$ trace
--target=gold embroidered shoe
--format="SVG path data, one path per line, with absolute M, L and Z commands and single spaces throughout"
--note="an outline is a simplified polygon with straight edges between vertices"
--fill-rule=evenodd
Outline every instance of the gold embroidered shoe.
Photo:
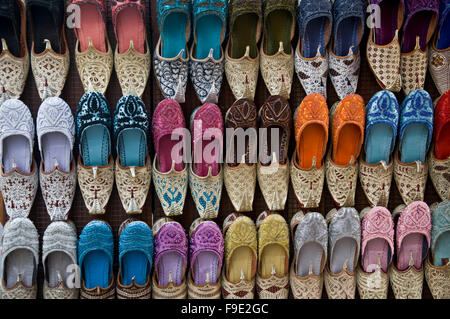
M 450 47 L 446 49 L 440 50 L 436 48 L 436 44 L 433 42 L 430 46 L 429 50 L 428 63 L 429 70 L 433 80 L 440 94 L 443 94 L 450 89 L 450 74 L 449 70 L 450 66 Z
M 254 299 L 256 267 L 257 269 L 257 234 L 254 222 L 249 218 L 238 213 L 234 213 L 227 216 L 224 222 L 223 231 L 225 239 L 225 265 L 222 274 L 222 294 L 224 299 Z

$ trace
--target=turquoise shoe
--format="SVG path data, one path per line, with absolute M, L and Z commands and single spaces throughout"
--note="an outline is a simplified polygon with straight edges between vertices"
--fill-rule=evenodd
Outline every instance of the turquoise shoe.
M 445 200 L 439 204 L 432 214 L 432 233 L 431 250 L 433 265 L 438 266 L 442 266 L 448 264 L 450 261 L 450 200 Z

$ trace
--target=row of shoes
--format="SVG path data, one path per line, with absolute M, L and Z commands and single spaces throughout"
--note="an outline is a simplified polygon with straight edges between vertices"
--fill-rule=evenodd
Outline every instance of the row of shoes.
M 359 213 L 353 208 L 332 209 L 325 218 L 320 213 L 295 214 L 290 223 L 295 254 L 289 267 L 289 226 L 280 214 L 264 212 L 259 215 L 255 224 L 251 219 L 238 213 L 232 213 L 224 220 L 223 233 L 215 222 L 197 218 L 191 225 L 188 238 L 181 224 L 168 218 L 162 218 L 155 222 L 152 230 L 145 222 L 129 219 L 122 223 L 118 232 L 119 272 L 114 276 L 113 266 L 114 244 L 111 227 L 104 221 L 97 220 L 89 222 L 83 229 L 77 242 L 75 227 L 71 221 L 57 221 L 50 224 L 44 234 L 42 260 L 45 272 L 44 298 L 49 299 L 92 299 L 150 299 L 221 299 L 253 299 L 256 292 L 259 299 L 288 299 L 290 288 L 295 299 L 321 299 L 324 285 L 329 299 L 355 299 L 356 286 L 361 299 L 387 299 L 389 281 L 396 299 L 421 299 L 424 274 L 434 299 L 449 298 L 450 216 L 450 200 L 432 205 L 432 214 L 426 203 L 419 201 L 397 207 L 392 214 L 384 207 L 368 207 Z M 29 299 L 36 298 L 36 277 L 39 247 L 37 230 L 28 218 L 14 218 L 6 223 L 2 236 L 2 299 L 20 298 Z

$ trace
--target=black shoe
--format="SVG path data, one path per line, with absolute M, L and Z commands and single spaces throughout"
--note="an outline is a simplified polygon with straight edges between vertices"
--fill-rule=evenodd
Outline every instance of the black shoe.
M 3 48 L 3 43 L 0 42 L 0 54 L 6 49 L 10 51 L 13 55 L 17 57 L 21 57 L 21 28 L 22 17 L 21 16 L 21 6 L 18 2 L 22 0 L 0 0 L 0 40 L 5 40 L 7 48 Z M 27 32 L 24 29 L 23 32 Z

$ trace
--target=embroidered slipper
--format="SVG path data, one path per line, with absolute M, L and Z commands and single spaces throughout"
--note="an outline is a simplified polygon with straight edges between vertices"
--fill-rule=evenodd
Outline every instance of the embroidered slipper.
M 257 113 L 255 104 L 251 101 L 247 99 L 239 99 L 233 103 L 227 112 L 225 118 L 225 127 L 232 130 L 232 134 L 227 141 L 226 152 L 226 160 L 224 166 L 224 181 L 227 192 L 234 209 L 238 212 L 252 211 L 254 196 L 256 185 L 256 168 L 257 144 Z M 247 132 L 253 137 L 252 141 L 240 138 Z
M 117 155 L 115 171 L 116 183 L 122 204 L 127 214 L 141 213 L 148 193 L 151 181 L 151 164 L 147 144 L 149 131 L 150 121 L 144 102 L 138 97 L 134 95 L 128 95 L 120 98 L 116 106 L 113 123 L 114 131 L 114 140 L 116 141 Z
M 29 56 L 26 38 L 26 13 L 25 2 L 22 0 L 8 0 L 3 2 L 3 6 L 0 10 L 0 38 L 1 42 L 0 49 L 0 90 L 1 88 L 0 104 L 9 98 L 14 99 L 18 99 L 21 95 L 23 91 L 28 73 L 30 61 Z
M 315 93 L 305 97 L 297 109 L 294 115 L 295 128 L 296 150 L 292 159 L 290 169 L 291 182 L 300 207 L 309 208 L 318 207 L 321 200 L 322 191 L 325 177 L 325 169 L 323 163 L 323 158 L 326 152 L 328 137 L 328 127 L 329 123 L 328 108 L 325 98 L 320 94 Z
M 399 33 L 401 27 L 403 23 L 404 15 L 404 0 L 387 1 L 385 0 L 370 0 L 369 5 L 374 6 L 378 6 L 379 10 L 378 12 L 380 19 L 378 23 L 374 22 L 370 27 L 370 33 L 366 52 L 369 65 L 378 83 L 383 90 L 389 90 L 395 92 L 400 92 L 402 85 L 402 80 L 400 72 L 400 64 L 401 56 L 400 52 Z
M 259 127 L 262 132 L 261 138 L 264 139 L 262 143 L 263 147 L 259 152 L 257 168 L 257 177 L 260 188 L 267 206 L 269 210 L 284 210 L 289 186 L 289 161 L 288 152 L 292 118 L 291 110 L 288 101 L 284 98 L 280 96 L 270 96 L 259 110 Z M 272 145 L 272 134 L 278 135 L 277 145 Z
M 295 299 L 319 299 L 322 297 L 323 283 L 323 274 L 327 258 L 328 231 L 325 219 L 320 213 L 312 212 L 305 215 L 300 210 L 292 217 L 290 225 L 293 237 L 295 256 L 292 262 L 290 273 L 290 285 Z
M 217 105 L 210 103 L 206 103 L 195 109 L 191 116 L 191 124 L 193 161 L 190 165 L 189 178 L 189 184 L 194 202 L 198 212 L 201 218 L 216 218 L 219 211 L 223 180 L 222 160 L 223 138 L 223 121 L 221 111 Z
M 427 204 L 421 201 L 415 201 L 407 206 L 403 205 L 398 206 L 393 212 L 394 220 L 398 217 L 396 225 L 396 248 L 397 256 L 392 267 L 390 269 L 390 280 L 393 292 L 396 299 L 419 299 L 422 297 L 423 277 L 423 262 L 427 254 L 431 239 L 431 221 L 430 210 Z
M 190 245 L 189 250 L 190 268 L 188 278 L 188 299 L 220 299 L 221 295 L 221 288 L 220 277 L 223 259 L 224 247 L 224 240 L 221 232 L 217 224 L 212 221 L 206 221 L 198 218 L 191 224 L 190 231 Z
M 238 213 L 232 213 L 225 218 L 224 223 L 223 230 L 225 241 L 225 266 L 222 272 L 222 294 L 224 299 L 254 299 L 256 269 L 257 267 L 257 232 L 254 222 L 249 218 Z
M 437 204 L 432 214 L 432 231 L 431 252 L 425 262 L 425 277 L 431 292 L 434 299 L 450 299 L 450 274 L 449 270 L 450 266 L 449 260 L 450 254 L 450 202 L 449 200 L 445 200 L 438 205 Z M 431 208 L 433 209 L 433 204 Z
M 117 275 L 117 282 L 116 291 L 118 299 L 150 299 L 152 285 L 151 280 L 151 273 L 153 261 L 153 236 L 152 231 L 148 225 L 144 222 L 131 219 L 127 219 L 121 225 L 119 229 L 119 271 Z
M 237 99 L 246 98 L 250 100 L 254 100 L 259 70 L 259 64 L 260 60 L 257 45 L 261 35 L 263 0 L 248 1 L 244 0 L 231 0 L 229 13 L 230 17 L 229 27 L 230 33 L 225 54 L 225 72 L 229 86 L 236 100 Z
M 339 98 L 343 99 L 347 96 L 356 93 L 359 75 L 361 58 L 359 48 L 360 43 L 364 32 L 364 28 L 366 4 L 364 0 L 357 0 L 350 2 L 346 0 L 335 0 L 333 3 L 333 38 L 332 45 L 329 56 L 329 71 L 333 85 Z
M 41 154 L 40 177 L 40 185 L 47 211 L 52 221 L 59 220 L 66 220 L 72 205 L 76 187 L 76 175 L 75 162 L 72 154 L 74 141 L 75 127 L 74 119 L 69 105 L 59 97 L 49 97 L 43 102 L 39 108 L 36 121 L 37 125 L 37 132 L 39 149 Z
M 185 276 L 187 266 L 188 242 L 185 231 L 179 223 L 174 221 L 169 218 L 160 218 L 153 226 L 153 232 L 155 247 L 155 270 L 153 274 L 153 299 L 186 299 L 187 295 L 187 288 Z
M 355 299 L 356 279 L 355 273 L 358 263 L 360 247 L 361 232 L 360 225 L 360 219 L 355 208 L 345 207 L 338 210 L 334 209 L 329 212 L 326 217 L 329 227 L 329 261 L 326 268 L 324 277 L 325 281 L 325 287 L 329 299 Z
M 360 153 L 364 138 L 365 112 L 364 102 L 361 96 L 357 95 L 350 95 L 334 105 L 330 112 L 332 119 L 332 148 L 328 153 L 326 161 L 326 179 L 328 188 L 333 199 L 336 204 L 341 207 L 349 207 L 354 206 L 354 202 L 358 171 L 358 164 L 357 159 Z
M 158 24 L 160 31 L 160 37 L 156 45 L 154 56 L 154 72 L 162 94 L 169 99 L 174 99 L 180 103 L 184 103 L 188 74 L 189 53 L 187 49 L 187 43 L 190 37 L 190 33 L 191 1 L 181 0 L 168 1 L 157 0 L 158 20 Z
M 314 93 L 318 93 L 327 98 L 328 55 L 327 48 L 331 36 L 332 16 L 332 4 L 330 0 L 300 0 L 298 7 L 298 14 L 297 18 L 299 27 L 299 39 L 297 47 L 295 51 L 295 70 L 302 86 L 307 95 Z
M 423 89 L 427 70 L 427 58 L 428 52 L 427 45 L 433 35 L 436 28 L 439 12 L 439 0 L 424 1 L 416 0 L 405 0 L 406 9 L 405 12 L 406 19 L 402 30 L 401 53 L 401 71 L 403 92 L 407 95 L 415 90 Z
M 186 150 L 187 136 L 183 135 L 186 128 L 183 112 L 179 104 L 175 100 L 165 99 L 159 103 L 154 112 L 152 123 L 153 137 L 156 153 L 153 163 L 153 181 L 155 189 L 166 216 L 182 215 L 188 184 L 188 173 L 187 164 L 183 162 Z M 181 146 L 178 158 L 172 158 L 172 149 Z
M 394 224 L 391 213 L 385 207 L 367 207 L 360 212 L 362 237 L 361 246 L 361 259 L 357 269 L 356 276 L 359 294 L 361 299 L 387 299 L 389 284 L 389 278 L 388 271 L 392 261 L 394 252 Z
M 113 54 L 106 30 L 106 2 L 103 0 L 73 0 L 71 4 L 79 6 L 80 18 L 79 27 L 74 29 L 77 40 L 75 48 L 75 59 L 79 75 L 84 87 L 85 92 L 94 91 L 104 94 L 108 86 L 113 67 Z
M 45 231 L 43 236 L 42 257 L 42 263 L 44 266 L 44 271 L 45 277 L 44 281 L 43 294 L 44 299 L 78 299 L 79 291 L 79 287 L 68 287 L 67 284 L 71 273 L 69 270 L 77 264 L 77 237 L 75 225 L 70 221 L 58 221 L 50 224 Z
M 79 237 L 78 248 L 78 262 L 81 272 L 81 286 L 80 299 L 115 299 L 115 283 L 113 271 L 113 255 L 114 245 L 112 232 L 110 227 L 105 221 L 95 220 L 88 223 L 83 229 Z
M 294 36 L 295 30 L 296 0 L 284 0 L 280 1 L 263 1 L 264 21 L 264 29 L 260 51 L 260 56 L 261 74 L 268 90 L 271 95 L 280 95 L 287 99 L 290 97 L 294 71 L 294 56 L 291 42 Z
M 386 207 L 388 203 L 393 171 L 392 153 L 394 149 L 397 134 L 397 130 L 399 119 L 399 106 L 395 95 L 389 91 L 385 90 L 377 93 L 370 100 L 366 108 L 366 120 L 364 152 L 359 161 L 359 174 L 362 188 L 371 206 L 382 206 Z
M 10 218 L 23 217 L 28 217 L 32 207 L 36 194 L 38 186 L 38 173 L 36 167 L 36 163 L 33 157 L 34 135 L 34 125 L 31 113 L 26 105 L 19 100 L 13 99 L 9 99 L 0 106 L 0 160 L 1 164 L 0 169 L 0 187 L 6 212 Z
M 3 270 L 1 276 L 1 291 L 2 299 L 36 299 L 37 295 L 37 273 L 39 249 L 39 236 L 36 228 L 31 221 L 27 218 L 18 217 L 10 220 L 5 224 L 2 235 L 1 240 L 2 253 L 1 262 Z
M 433 104 L 430 96 L 425 90 L 416 90 L 409 94 L 402 103 L 400 120 L 399 143 L 394 160 L 394 178 L 404 203 L 408 204 L 416 200 L 423 200 L 428 170 L 426 157 L 432 137 L 433 129 Z

